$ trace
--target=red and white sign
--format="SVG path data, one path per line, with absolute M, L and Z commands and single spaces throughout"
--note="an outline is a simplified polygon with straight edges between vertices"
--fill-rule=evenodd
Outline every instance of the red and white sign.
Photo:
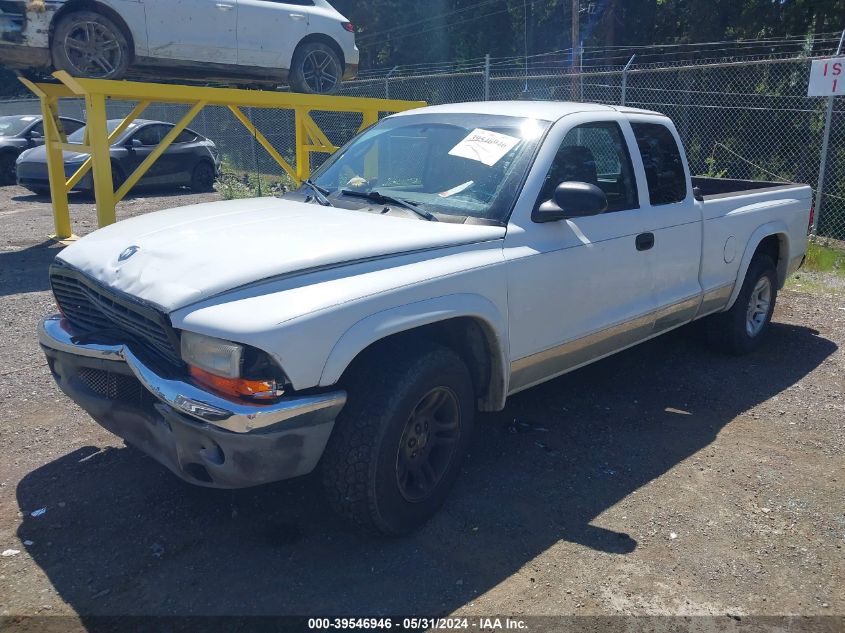
M 808 88 L 807 96 L 824 96 L 845 95 L 845 57 L 839 57 L 812 61 L 811 71 Z

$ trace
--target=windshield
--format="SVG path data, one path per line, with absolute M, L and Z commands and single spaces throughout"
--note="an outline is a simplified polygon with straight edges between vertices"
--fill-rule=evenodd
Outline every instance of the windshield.
M 71 134 L 67 136 L 67 142 L 75 144 L 84 144 L 86 127 L 83 126 Z M 110 135 L 120 124 L 122 120 L 119 119 L 115 120 L 107 120 L 107 130 Z M 128 126 L 127 131 L 134 129 L 138 124 L 133 123 Z M 115 142 L 120 141 L 117 138 Z
M 30 126 L 34 122 L 40 118 L 36 116 L 4 116 L 0 118 L 0 136 L 17 136 Z
M 332 197 L 343 197 L 344 191 L 364 194 L 372 192 L 408 201 L 429 212 L 483 218 L 496 221 L 506 220 L 534 152 L 550 123 L 521 117 L 454 113 L 450 114 L 414 114 L 386 119 L 365 131 L 336 153 L 316 172 L 312 180 Z

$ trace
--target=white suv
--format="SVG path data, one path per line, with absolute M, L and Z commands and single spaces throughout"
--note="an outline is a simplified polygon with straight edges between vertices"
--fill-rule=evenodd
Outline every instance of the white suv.
M 356 76 L 359 58 L 352 24 L 325 0 L 182 0 L 178 4 L 168 0 L 62 0 L 38 3 L 19 0 L 0 4 L 0 64 L 16 68 L 62 69 L 75 76 L 105 79 L 160 77 L 191 81 L 216 81 L 239 84 L 288 83 L 294 91 L 329 95 L 337 91 L 342 80 Z

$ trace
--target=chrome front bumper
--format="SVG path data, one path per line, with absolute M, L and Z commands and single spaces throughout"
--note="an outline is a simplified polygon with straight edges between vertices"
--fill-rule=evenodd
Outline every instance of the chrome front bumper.
M 144 387 L 160 401 L 192 419 L 234 433 L 247 433 L 264 430 L 288 422 L 296 422 L 297 426 L 322 424 L 333 421 L 346 402 L 346 392 L 338 391 L 314 395 L 286 397 L 276 403 L 255 405 L 216 395 L 185 381 L 165 378 L 143 363 L 127 344 L 79 343 L 76 337 L 83 333 L 74 330 L 67 320 L 58 315 L 42 320 L 39 329 L 39 340 L 42 346 L 60 352 L 99 360 L 124 362 Z

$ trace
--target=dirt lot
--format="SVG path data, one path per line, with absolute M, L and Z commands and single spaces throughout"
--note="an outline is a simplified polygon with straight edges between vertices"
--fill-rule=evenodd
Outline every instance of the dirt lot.
M 356 536 L 332 517 L 311 477 L 234 493 L 191 487 L 97 426 L 54 387 L 34 336 L 38 318 L 54 310 L 45 271 L 58 248 L 45 240 L 51 229 L 50 204 L 15 187 L 0 188 L 0 411 L 0 550 L 20 550 L 0 559 L 0 615 L 77 614 L 81 616 L 137 614 L 539 614 L 845 614 L 845 397 L 845 292 L 813 282 L 813 293 L 783 291 L 771 337 L 760 352 L 740 360 L 715 354 L 685 332 L 674 333 L 512 398 L 505 412 L 482 416 L 462 477 L 444 510 L 420 532 L 405 539 L 381 541 Z M 213 198 L 214 196 L 132 198 L 118 210 L 119 217 Z M 74 230 L 81 235 L 95 227 L 93 204 L 73 203 Z

